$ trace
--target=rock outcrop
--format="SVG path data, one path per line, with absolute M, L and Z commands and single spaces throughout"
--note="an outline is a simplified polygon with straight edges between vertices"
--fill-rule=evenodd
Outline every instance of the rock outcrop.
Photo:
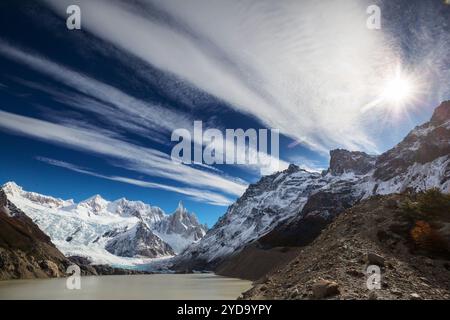
M 330 151 L 330 163 L 329 172 L 334 175 L 341 175 L 345 173 L 352 173 L 358 175 L 364 175 L 368 173 L 375 168 L 375 164 L 377 157 L 372 155 L 369 155 L 363 152 L 355 151 L 349 151 L 342 149 L 337 149 Z
M 36 224 L 20 210 L 8 201 L 5 193 L 0 188 L 0 280 L 11 279 L 57 277 L 64 276 L 66 268 L 71 264 L 58 249 L 53 244 L 48 236 L 40 230 Z
M 384 153 L 377 158 L 376 165 L 376 169 L 373 175 L 374 178 L 381 181 L 386 181 L 408 175 L 409 169 L 413 166 L 428 169 L 430 163 L 440 167 L 444 172 L 441 178 L 450 179 L 450 164 L 448 160 L 450 153 L 450 101 L 442 103 L 434 112 L 430 121 L 422 125 L 417 127 L 408 134 L 405 139 L 392 149 Z M 448 187 L 448 180 L 434 182 L 443 185 L 447 182 L 446 186 Z M 421 180 L 419 172 L 417 172 L 417 179 Z M 430 175 L 429 170 L 426 174 Z M 425 187 L 427 182 L 424 182 Z

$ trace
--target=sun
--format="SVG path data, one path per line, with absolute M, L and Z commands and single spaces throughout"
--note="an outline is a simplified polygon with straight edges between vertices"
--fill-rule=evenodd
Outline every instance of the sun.
M 420 89 L 422 87 L 414 73 L 403 71 L 400 64 L 399 64 L 392 68 L 391 72 L 388 72 L 386 77 L 379 83 L 376 98 L 362 107 L 360 110 L 363 114 L 373 109 L 381 109 L 387 111 L 387 115 L 396 119 L 404 114 L 410 108 L 414 105 L 421 94 Z
M 413 100 L 415 92 L 414 82 L 413 82 L 412 78 L 402 73 L 400 68 L 398 67 L 392 77 L 386 80 L 385 86 L 381 96 L 384 101 L 395 106 L 399 106 L 404 105 Z
M 383 95 L 384 99 L 389 102 L 392 102 L 396 104 L 407 102 L 409 98 L 411 98 L 413 92 L 412 85 L 408 79 L 397 77 L 387 82 Z

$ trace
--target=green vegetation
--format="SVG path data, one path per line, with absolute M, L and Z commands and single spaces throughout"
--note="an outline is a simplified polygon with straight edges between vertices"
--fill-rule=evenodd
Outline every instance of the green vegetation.
M 431 222 L 437 220 L 444 222 L 450 222 L 450 194 L 443 193 L 438 189 L 434 188 L 418 194 L 406 201 L 401 205 L 401 208 L 406 215 L 412 218 Z

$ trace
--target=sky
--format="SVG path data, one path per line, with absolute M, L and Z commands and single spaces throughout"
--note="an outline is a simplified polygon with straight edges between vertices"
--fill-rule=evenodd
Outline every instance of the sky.
M 441 1 L 347 1 L 201 0 L 67 1 L 63 0 L 17 1 L 5 0 L 0 6 L 0 182 L 13 181 L 29 190 L 79 202 L 97 193 L 109 200 L 125 197 L 158 206 L 169 213 L 175 210 L 180 200 L 204 222 L 211 226 L 244 191 L 249 184 L 257 182 L 263 174 L 270 174 L 275 168 L 263 170 L 258 165 L 206 164 L 198 163 L 189 165 L 173 162 L 169 155 L 176 142 L 170 140 L 173 131 L 182 128 L 192 131 L 194 121 L 202 120 L 204 128 L 227 129 L 276 129 L 280 131 L 280 170 L 293 163 L 307 170 L 320 171 L 327 168 L 330 149 L 343 148 L 379 154 L 394 146 L 414 127 L 428 120 L 441 101 L 450 99 L 450 6 Z M 81 30 L 68 30 L 66 26 L 66 7 L 76 3 L 81 9 Z M 367 28 L 367 7 L 374 4 L 381 9 L 381 29 Z

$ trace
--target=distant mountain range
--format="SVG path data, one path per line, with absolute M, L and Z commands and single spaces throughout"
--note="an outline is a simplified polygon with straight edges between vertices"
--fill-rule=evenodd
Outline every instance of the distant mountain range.
M 175 213 L 168 215 L 162 209 L 137 201 L 130 201 L 124 198 L 110 202 L 97 195 L 75 204 L 72 200 L 64 200 L 26 191 L 13 182 L 8 182 L 2 188 L 8 200 L 29 216 L 38 227 L 50 237 L 52 242 L 67 256 L 78 256 L 86 258 L 95 264 L 127 265 L 144 262 L 154 258 L 169 257 L 179 253 L 192 243 L 199 241 L 206 233 L 207 227 L 199 223 L 195 215 L 188 212 L 180 201 Z
M 446 193 L 450 192 L 450 101 L 445 101 L 436 109 L 430 121 L 414 129 L 397 146 L 378 156 L 338 149 L 330 152 L 331 157 L 329 169 L 321 173 L 310 173 L 292 164 L 287 170 L 263 177 L 258 183 L 249 186 L 245 193 L 235 202 L 206 235 L 202 240 L 196 243 L 175 259 L 174 268 L 183 271 L 205 269 L 212 270 L 227 275 L 256 279 L 283 263 L 283 255 L 273 251 L 278 247 L 299 247 L 311 243 L 331 221 L 342 212 L 363 200 L 375 195 L 382 195 L 410 191 L 421 191 L 436 187 Z M 287 254 L 287 259 L 291 259 L 291 254 Z M 258 256 L 262 260 L 258 264 Z M 252 273 L 247 271 L 253 267 Z

